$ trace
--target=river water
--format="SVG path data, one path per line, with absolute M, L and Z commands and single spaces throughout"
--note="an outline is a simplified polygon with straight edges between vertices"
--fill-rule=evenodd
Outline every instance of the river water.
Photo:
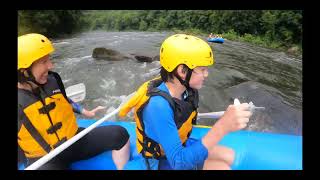
M 233 103 L 233 98 L 239 98 L 241 102 L 252 102 L 257 106 L 265 106 L 265 110 L 256 111 L 250 120 L 247 130 L 302 135 L 302 58 L 290 56 L 285 53 L 249 44 L 226 40 L 223 44 L 210 43 L 214 53 L 215 64 L 209 68 L 209 76 L 200 92 L 199 112 L 224 111 L 228 105 Z M 66 87 L 83 82 L 86 86 L 86 99 L 81 103 L 86 109 L 91 109 L 99 105 L 107 106 L 107 110 L 96 115 L 96 119 L 102 118 L 106 113 L 119 106 L 126 96 L 134 91 L 144 82 L 159 75 L 160 61 L 155 61 L 151 63 L 142 63 L 134 60 L 112 61 L 96 60 L 91 57 L 93 49 L 97 47 L 103 47 L 116 50 L 125 55 L 134 53 L 152 57 L 159 54 L 160 45 L 164 39 L 173 34 L 172 32 L 115 32 L 93 31 L 74 35 L 66 38 L 53 40 L 56 51 L 52 54 L 52 59 L 55 66 L 54 70 L 60 74 Z M 217 121 L 213 119 L 200 119 L 197 124 L 206 125 L 212 125 Z M 116 116 L 110 120 L 119 120 Z M 124 120 L 132 121 L 131 117 Z

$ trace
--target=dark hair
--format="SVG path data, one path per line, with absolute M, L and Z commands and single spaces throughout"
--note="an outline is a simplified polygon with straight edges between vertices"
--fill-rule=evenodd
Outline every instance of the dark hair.
M 25 77 L 24 72 L 21 70 L 17 70 L 18 75 L 17 73 L 18 81 L 19 83 L 23 83 L 27 81 L 27 77 Z
M 170 80 L 174 78 L 174 77 L 172 76 L 177 75 L 177 69 L 180 64 L 171 72 L 169 72 L 163 67 L 161 67 L 160 74 L 161 77 L 164 82 L 168 82 Z M 187 72 L 188 68 L 189 69 L 185 64 L 181 64 L 183 65 L 183 69 L 181 69 L 185 72 Z
M 24 83 L 28 81 L 32 81 L 36 83 L 37 84 L 37 82 L 35 80 L 35 78 L 32 73 L 31 70 L 30 65 L 30 67 L 23 69 L 21 69 L 17 70 L 18 75 L 17 73 L 17 75 L 19 84 L 20 83 Z M 26 73 L 28 74 L 25 74 Z

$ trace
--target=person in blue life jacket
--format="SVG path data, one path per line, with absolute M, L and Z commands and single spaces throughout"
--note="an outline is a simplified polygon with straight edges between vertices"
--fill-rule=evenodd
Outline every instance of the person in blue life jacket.
M 235 152 L 230 148 L 217 144 L 223 137 L 230 132 L 239 130 L 245 128 L 252 114 L 247 103 L 243 103 L 237 106 L 233 105 L 228 106 L 223 116 L 219 119 L 202 139 L 198 141 L 189 139 L 192 129 L 192 125 L 196 123 L 198 103 L 199 99 L 198 90 L 202 87 L 205 80 L 208 76 L 208 66 L 213 65 L 214 61 L 212 49 L 206 42 L 199 38 L 194 36 L 183 34 L 176 34 L 165 39 L 160 48 L 160 62 L 161 66 L 160 75 L 161 76 L 146 82 L 139 88 L 135 94 L 120 110 L 119 117 L 124 117 L 133 107 L 135 120 L 137 125 L 136 129 L 137 137 L 137 150 L 142 156 L 140 164 L 142 169 L 163 169 L 186 170 L 199 169 L 230 170 L 235 157 Z
M 18 162 L 23 162 L 27 167 L 57 147 L 71 138 L 85 128 L 78 127 L 74 112 L 78 113 L 90 118 L 95 116 L 96 112 L 101 111 L 105 107 L 99 106 L 91 110 L 87 110 L 67 97 L 65 91 L 62 81 L 58 73 L 52 71 L 53 65 L 49 55 L 54 51 L 54 47 L 49 39 L 43 35 L 34 33 L 18 36 L 18 65 L 17 69 L 18 75 L 18 128 L 17 132 L 18 148 Z M 69 169 L 70 164 L 75 161 L 88 159 L 105 151 L 112 150 L 112 157 L 116 165 L 117 169 L 123 169 L 129 158 L 130 148 L 129 135 L 126 129 L 120 126 L 103 126 L 94 129 L 48 162 L 39 168 L 40 170 L 55 169 Z

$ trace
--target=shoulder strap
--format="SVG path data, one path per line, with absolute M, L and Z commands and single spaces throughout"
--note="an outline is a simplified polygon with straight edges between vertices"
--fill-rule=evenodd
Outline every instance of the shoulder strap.
M 51 150 L 51 148 L 50 146 L 44 139 L 41 135 L 33 125 L 27 117 L 23 118 L 22 119 L 22 114 L 19 114 L 18 120 L 22 123 L 30 134 L 39 144 L 48 154 Z M 19 103 L 20 109 L 20 111 L 22 111 L 21 106 Z
M 161 96 L 168 101 L 170 105 L 173 109 L 174 111 L 175 109 L 175 104 L 173 98 L 167 93 L 157 88 L 154 88 L 150 90 L 149 89 L 148 94 L 150 97 L 155 96 Z
M 61 78 L 59 74 L 55 72 L 51 71 L 49 71 L 49 74 L 52 74 L 57 81 L 59 88 L 63 95 L 66 99 L 66 100 L 70 101 L 69 100 L 67 97 L 63 83 Z

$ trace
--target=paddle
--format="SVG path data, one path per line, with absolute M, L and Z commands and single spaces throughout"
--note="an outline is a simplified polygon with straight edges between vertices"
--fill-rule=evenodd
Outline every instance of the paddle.
M 202 113 L 198 113 L 198 119 L 204 118 L 208 118 L 217 119 L 221 117 L 224 113 L 226 111 L 218 111 L 220 112 L 216 112 Z M 250 111 L 253 113 L 255 110 L 259 109 L 263 110 L 266 108 L 264 107 L 259 107 L 255 106 L 251 101 L 249 104 L 250 107 Z M 240 105 L 240 101 L 236 98 L 234 100 L 234 105 Z
M 84 84 L 82 83 L 80 83 L 66 88 L 66 92 L 67 96 L 75 102 L 80 102 L 84 100 L 86 95 L 86 88 Z M 217 119 L 221 117 L 224 113 L 226 111 L 220 111 L 216 112 L 200 113 L 198 113 L 198 119 L 204 118 L 208 118 Z M 258 107 L 254 106 L 252 102 L 251 102 L 248 104 L 252 107 L 251 108 L 252 111 L 256 109 L 264 109 L 264 107 Z M 240 102 L 237 98 L 234 101 L 235 106 L 236 105 L 241 103 Z M 132 93 L 125 98 L 128 99 L 135 93 Z M 121 106 L 123 105 L 125 101 L 121 101 L 123 102 L 119 105 Z
M 223 116 L 223 115 L 225 111 L 220 111 L 218 112 L 201 113 L 198 113 L 198 114 L 197 118 L 199 119 L 203 118 L 207 118 L 218 119 L 222 116 Z M 239 105 L 240 103 L 240 102 L 236 97 L 234 100 L 234 105 Z
M 66 88 L 66 92 L 67 96 L 75 102 L 79 102 L 83 101 L 86 95 L 86 88 L 84 84 L 82 83 L 80 83 Z M 217 119 L 221 117 L 224 113 L 224 111 L 218 111 L 218 112 L 200 113 L 198 113 L 198 119 L 203 118 L 210 118 Z M 126 99 L 128 99 L 135 93 L 131 93 L 133 94 L 128 95 Z M 121 106 L 123 105 L 125 101 L 121 101 L 123 102 L 119 105 Z M 238 99 L 237 100 L 240 103 Z M 236 101 L 236 99 L 234 100 Z
M 38 160 L 26 168 L 24 169 L 27 170 L 35 170 L 50 160 L 64 150 L 81 138 L 88 133 L 93 129 L 98 126 L 106 120 L 110 118 L 112 116 L 119 112 L 119 111 L 122 106 L 135 92 L 133 92 L 127 96 L 119 106 L 118 108 L 114 110 L 110 113 L 85 129 L 83 130 L 79 133 L 53 150 L 49 152 L 49 153 Z M 78 92 L 80 91 L 75 91 Z
M 198 113 L 198 119 L 204 118 L 208 118 L 217 119 L 221 117 L 224 113 L 226 111 L 220 111 L 218 112 L 214 112 L 202 113 Z
M 74 102 L 80 102 L 84 100 L 86 95 L 86 88 L 84 84 L 82 83 L 80 83 L 69 87 L 65 89 L 67 97 L 68 97 Z

